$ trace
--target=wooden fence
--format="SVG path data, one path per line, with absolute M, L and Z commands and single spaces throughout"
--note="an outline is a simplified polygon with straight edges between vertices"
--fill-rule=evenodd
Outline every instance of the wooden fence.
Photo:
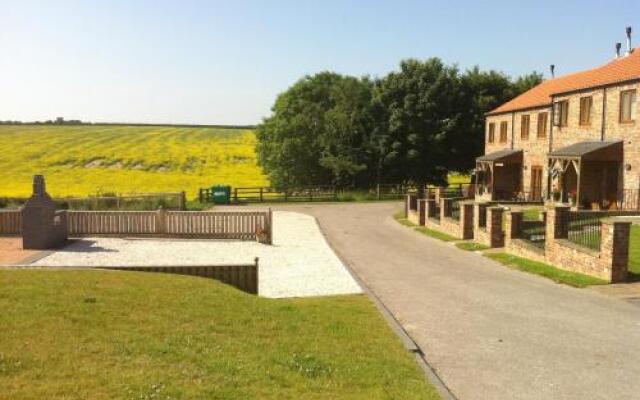
M 252 240 L 258 239 L 262 242 L 272 244 L 272 210 L 266 211 L 207 212 L 170 211 L 162 210 L 155 211 L 67 211 L 68 232 L 70 236 L 97 235 L 112 235 L 133 236 L 140 235 L 221 239 Z M 18 209 L 8 211 L 0 211 L 0 234 L 19 234 L 21 230 L 21 213 Z
M 18 235 L 21 232 L 22 218 L 20 210 L 0 210 L 0 234 Z
M 357 196 L 369 200 L 396 200 L 401 199 L 412 187 L 402 184 L 380 184 L 367 189 L 340 190 L 333 186 L 320 186 L 291 189 L 278 190 L 272 187 L 239 187 L 235 188 L 231 191 L 229 201 L 231 204 L 277 202 L 327 202 L 338 201 Z M 214 202 L 213 195 L 213 190 L 209 188 L 200 188 L 198 198 L 201 203 L 209 203 Z
M 127 266 L 119 267 L 109 266 L 97 267 L 95 268 L 122 271 L 138 271 L 145 272 L 166 273 L 204 277 L 208 278 L 215 279 L 249 293 L 258 294 L 258 281 L 259 277 L 258 268 L 258 258 L 255 259 L 253 264 L 223 265 L 208 265 L 174 266 Z

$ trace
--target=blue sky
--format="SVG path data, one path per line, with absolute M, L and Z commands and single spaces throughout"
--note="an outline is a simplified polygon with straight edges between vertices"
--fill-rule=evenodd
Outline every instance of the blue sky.
M 267 115 L 276 96 L 303 75 L 328 70 L 355 75 L 381 76 L 396 68 L 400 59 L 438 57 L 463 69 L 476 65 L 486 69 L 496 69 L 513 76 L 536 70 L 547 74 L 549 64 L 555 63 L 557 75 L 599 65 L 611 59 L 616 41 L 624 41 L 624 27 L 631 24 L 637 31 L 635 43 L 640 44 L 640 1 L 425 1 L 290 0 L 220 1 L 54 1 L 0 0 L 0 119 L 39 120 L 61 117 L 91 121 L 224 124 L 254 124 Z

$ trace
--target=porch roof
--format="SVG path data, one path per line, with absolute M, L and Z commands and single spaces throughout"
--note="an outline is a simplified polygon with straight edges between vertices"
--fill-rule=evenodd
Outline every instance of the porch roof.
M 498 151 L 486 154 L 482 156 L 476 158 L 476 162 L 488 162 L 507 161 L 513 159 L 511 158 L 516 158 L 522 154 L 522 150 L 518 149 L 504 149 Z
M 615 153 L 622 150 L 622 145 L 623 141 L 587 141 L 575 143 L 570 145 L 553 151 L 548 154 L 548 158 L 582 158 L 586 156 L 596 156 L 600 154 L 603 156 L 613 156 L 613 158 L 617 158 Z

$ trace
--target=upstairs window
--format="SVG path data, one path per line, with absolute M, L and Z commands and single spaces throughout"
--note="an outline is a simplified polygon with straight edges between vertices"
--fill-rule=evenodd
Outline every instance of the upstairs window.
M 636 107 L 636 90 L 627 90 L 620 93 L 620 123 L 630 123 L 635 121 Z
M 524 140 L 528 140 L 529 136 L 530 124 L 530 116 L 528 115 L 522 115 L 521 120 L 521 139 Z
M 538 114 L 537 127 L 537 137 L 540 138 L 546 138 L 547 133 L 548 119 L 548 114 L 547 112 L 543 112 Z
M 591 124 L 591 117 L 593 105 L 593 98 L 590 96 L 580 98 L 580 126 L 586 126 Z
M 507 135 L 508 127 L 508 123 L 506 122 L 501 122 L 500 129 L 500 142 L 502 143 L 507 142 L 507 141 L 508 133 Z
M 554 126 L 565 127 L 568 125 L 568 115 L 569 101 L 565 100 L 554 103 Z
M 493 143 L 495 139 L 495 123 L 491 123 L 489 124 L 488 141 L 489 143 Z

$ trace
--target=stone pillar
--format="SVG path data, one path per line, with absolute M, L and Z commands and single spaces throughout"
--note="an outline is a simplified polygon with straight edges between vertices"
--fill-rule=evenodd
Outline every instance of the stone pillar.
M 426 224 L 426 216 L 427 200 L 425 199 L 418 199 L 417 205 L 418 209 L 418 225 L 423 226 Z
M 502 226 L 502 221 L 504 209 L 501 207 L 492 206 L 487 208 L 487 232 L 489 236 L 490 247 L 504 247 L 504 234 Z
M 610 218 L 602 219 L 601 230 L 601 240 L 600 261 L 602 266 L 607 273 L 610 271 L 611 282 L 622 282 L 626 281 L 628 273 L 629 247 L 631 221 L 617 220 Z
M 466 201 L 464 202 L 460 202 L 460 219 L 462 238 L 465 239 L 474 239 L 474 203 L 470 201 Z
M 517 211 L 511 211 L 506 213 L 505 236 L 505 247 L 509 247 L 512 240 L 513 239 L 519 238 L 520 225 L 521 225 L 523 217 L 523 212 Z
M 551 241 L 551 239 L 563 239 L 567 238 L 568 228 L 566 225 L 567 215 L 570 211 L 570 207 L 561 205 L 550 204 L 546 210 L 546 241 L 548 245 Z

